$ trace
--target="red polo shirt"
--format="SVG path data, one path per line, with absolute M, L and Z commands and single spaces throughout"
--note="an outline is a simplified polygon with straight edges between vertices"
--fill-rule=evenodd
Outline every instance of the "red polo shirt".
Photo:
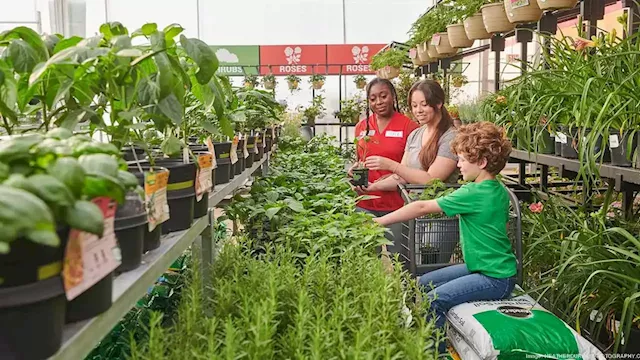
M 395 112 L 386 128 L 381 131 L 378 127 L 375 114 L 366 119 L 361 120 L 355 127 L 355 136 L 358 137 L 365 134 L 367 125 L 365 121 L 369 121 L 369 129 L 372 140 L 367 143 L 368 149 L 367 156 L 382 156 L 393 160 L 397 162 L 401 162 L 403 156 L 407 138 L 411 132 L 418 128 L 419 125 L 401 113 Z M 369 192 L 368 195 L 379 196 L 380 198 L 376 199 L 359 201 L 358 206 L 367 210 L 382 211 L 393 211 L 402 207 L 405 204 L 400 195 L 397 191 L 386 191 L 384 192 Z M 390 171 L 377 171 L 369 170 L 369 182 L 373 183 L 380 178 L 393 173 Z M 362 149 L 358 148 L 358 157 L 362 156 Z

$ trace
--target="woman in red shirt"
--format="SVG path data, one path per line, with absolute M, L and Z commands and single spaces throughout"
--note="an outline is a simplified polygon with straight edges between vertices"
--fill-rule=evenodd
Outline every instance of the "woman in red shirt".
M 366 144 L 367 148 L 367 156 L 380 156 L 400 162 L 403 156 L 407 139 L 410 133 L 417 129 L 419 125 L 399 112 L 396 90 L 389 80 L 377 78 L 367 84 L 366 90 L 368 105 L 366 112 L 367 118 L 360 121 L 355 128 L 355 134 L 358 139 L 367 135 L 371 138 Z M 375 199 L 360 201 L 357 206 L 357 211 L 363 211 L 379 217 L 403 207 L 404 202 L 397 191 L 372 191 L 365 194 L 379 197 Z M 393 171 L 385 170 L 369 170 L 369 181 L 373 183 L 393 174 Z M 387 238 L 394 243 L 394 237 L 400 241 L 402 224 L 393 224 L 391 228 L 393 236 L 387 234 Z M 399 250 L 400 246 L 391 246 L 386 249 L 393 253 Z M 363 160 L 363 149 L 357 148 L 358 158 Z M 348 170 L 351 177 L 351 171 L 358 164 L 356 163 Z M 361 192 L 365 189 L 355 189 Z

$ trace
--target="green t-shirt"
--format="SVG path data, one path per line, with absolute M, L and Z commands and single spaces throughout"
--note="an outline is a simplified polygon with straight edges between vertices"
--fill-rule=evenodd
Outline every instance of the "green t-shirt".
M 516 261 L 507 232 L 507 224 L 509 217 L 509 196 L 507 191 L 498 180 L 486 180 L 479 183 L 473 183 L 465 184 L 456 191 L 446 196 L 436 199 L 437 203 L 446 215 L 451 217 L 459 215 L 460 227 L 460 241 L 465 262 L 470 272 L 479 272 L 485 275 L 496 278 L 507 278 L 517 275 Z

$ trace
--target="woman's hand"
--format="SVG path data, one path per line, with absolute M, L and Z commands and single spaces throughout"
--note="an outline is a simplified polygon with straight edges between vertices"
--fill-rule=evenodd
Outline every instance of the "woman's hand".
M 379 156 L 369 156 L 365 162 L 365 166 L 371 170 L 382 170 L 391 171 L 398 164 L 397 162 L 387 158 Z

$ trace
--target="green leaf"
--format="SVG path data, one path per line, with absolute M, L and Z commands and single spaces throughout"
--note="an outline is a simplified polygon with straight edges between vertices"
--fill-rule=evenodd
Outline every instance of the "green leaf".
M 49 57 L 48 51 L 44 41 L 40 35 L 35 31 L 28 27 L 23 26 L 19 26 L 10 30 L 4 34 L 4 39 L 13 38 L 19 38 L 28 44 L 29 47 L 35 51 L 38 62 L 46 61 Z
M 204 42 L 198 39 L 188 39 L 183 34 L 180 38 L 181 44 L 188 56 L 198 65 L 199 69 L 196 74 L 196 78 L 200 84 L 207 84 L 211 79 L 217 70 L 219 65 L 218 60 L 213 50 Z
M 138 178 L 134 175 L 131 173 L 127 171 L 119 170 L 118 174 L 118 178 L 122 183 L 126 189 L 135 189 L 139 184 Z
M 279 196 L 278 192 L 276 191 L 270 191 L 265 194 L 265 195 L 267 199 L 271 202 L 275 202 L 278 200 Z
M 80 198 L 84 184 L 85 178 L 85 173 L 83 168 L 75 158 L 67 157 L 63 158 L 60 158 L 47 169 L 47 173 L 59 180 L 69 188 L 76 198 Z
M 58 102 L 64 99 L 68 96 L 71 89 L 74 84 L 74 81 L 70 79 L 66 79 L 59 83 L 55 87 L 51 86 L 49 90 L 51 95 L 52 94 L 56 96 L 48 96 L 47 101 L 47 105 L 50 109 L 54 107 Z
M 172 135 L 166 138 L 165 138 L 161 145 L 161 149 L 163 153 L 170 156 L 179 154 L 182 148 L 182 144 L 180 140 L 176 137 Z
M 101 209 L 94 203 L 87 201 L 76 201 L 73 207 L 68 209 L 65 219 L 68 225 L 72 228 L 90 233 L 102 237 L 104 230 L 104 218 Z
M 70 131 L 74 131 L 79 123 L 85 121 L 91 114 L 85 109 L 76 109 L 66 113 L 62 118 L 59 126 Z
M 171 93 L 166 97 L 161 100 L 158 104 L 159 110 L 173 122 L 177 126 L 181 124 L 183 117 L 183 107 L 181 103 L 178 99 L 175 94 Z
M 132 48 L 128 49 L 125 49 L 121 50 L 116 53 L 116 56 L 123 57 L 138 57 L 143 56 L 143 52 L 139 49 Z
M 75 46 L 83 40 L 83 38 L 78 36 L 71 36 L 73 37 L 63 39 L 58 42 L 55 47 L 53 51 L 54 55 L 62 51 L 71 47 Z
M 146 23 L 148 24 L 144 24 L 141 28 L 141 32 L 146 36 L 150 36 L 153 33 L 157 31 L 158 27 L 156 23 Z
M 11 69 L 4 61 L 0 60 L 0 112 L 4 117 L 8 118 L 14 122 L 18 122 L 18 114 L 17 116 L 18 108 L 18 88 Z
M 44 43 L 48 53 L 48 57 L 52 56 L 54 54 L 54 50 L 57 45 L 61 40 L 61 38 L 55 35 L 48 34 L 41 37 Z
M 281 207 L 274 207 L 266 210 L 265 214 L 269 220 L 272 220 L 275 215 L 283 208 Z
M 121 204 L 124 202 L 125 189 L 120 183 L 117 178 L 94 176 L 86 176 L 83 193 L 88 199 L 93 199 L 99 197 L 107 197 Z
M 304 211 L 304 206 L 299 202 L 291 198 L 289 198 L 285 200 L 285 201 L 290 209 L 296 212 L 300 212 Z
M 181 25 L 177 24 L 174 23 L 167 26 L 163 29 L 163 33 L 165 34 L 165 38 L 167 41 L 169 40 L 173 41 L 174 38 L 184 31 L 184 29 Z
M 123 50 L 132 48 L 132 44 L 131 39 L 129 36 L 125 35 L 119 35 L 114 37 L 110 40 L 111 46 L 113 51 L 118 52 Z
M 118 170 L 118 162 L 114 157 L 106 154 L 89 154 L 80 156 L 78 160 L 87 175 L 90 175 L 109 178 L 117 182 Z
M 110 23 L 105 23 L 100 26 L 99 31 L 104 37 L 108 41 L 115 36 L 120 35 L 128 35 L 128 30 L 119 22 L 108 22 Z
M 5 58 L 9 60 L 16 72 L 23 74 L 31 72 L 40 61 L 40 58 L 36 50 L 29 45 L 25 40 L 17 39 L 11 42 L 2 55 Z
M 74 195 L 66 185 L 56 178 L 47 174 L 35 174 L 26 179 L 36 191 L 36 195 L 42 199 L 50 206 L 54 213 L 55 218 L 60 220 L 60 216 L 64 213 L 64 209 L 72 206 L 75 201 Z

